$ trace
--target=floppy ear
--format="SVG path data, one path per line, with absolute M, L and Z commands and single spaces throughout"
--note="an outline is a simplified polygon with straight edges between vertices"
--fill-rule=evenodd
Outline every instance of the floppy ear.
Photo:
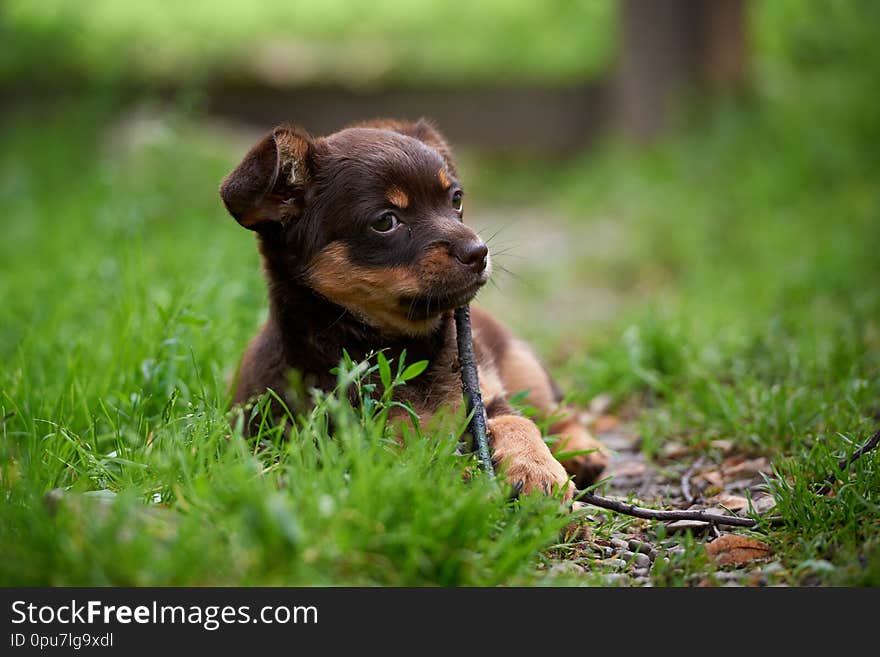
M 254 145 L 241 162 L 223 181 L 220 188 L 220 195 L 229 213 L 244 227 L 255 230 L 270 222 L 285 222 L 301 213 L 304 192 L 311 176 L 311 138 L 304 132 L 288 126 L 278 126 Z

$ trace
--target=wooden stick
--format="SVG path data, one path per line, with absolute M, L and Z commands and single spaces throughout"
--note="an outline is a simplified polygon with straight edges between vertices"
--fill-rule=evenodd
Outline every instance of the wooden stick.
M 468 427 L 474 441 L 477 454 L 484 469 L 490 477 L 494 477 L 494 469 L 492 465 L 488 442 L 488 435 L 487 418 L 481 395 L 476 362 L 473 349 L 470 313 L 468 305 L 455 309 L 455 316 L 457 343 L 463 392 L 467 410 L 471 417 Z
M 665 521 L 688 520 L 701 521 L 716 525 L 720 524 L 733 526 L 752 527 L 757 525 L 759 521 L 751 518 L 713 513 L 703 509 L 697 510 L 655 510 L 604 497 L 586 491 L 582 491 L 575 494 L 574 499 L 623 514 L 640 518 Z M 767 519 L 773 524 L 780 522 L 782 517 L 774 516 Z

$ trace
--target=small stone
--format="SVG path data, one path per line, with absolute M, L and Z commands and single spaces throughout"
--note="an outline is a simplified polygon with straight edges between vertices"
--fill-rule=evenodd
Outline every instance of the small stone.
M 649 573 L 648 569 L 644 568 L 637 568 L 632 571 L 632 573 L 636 579 L 647 578 Z
M 628 541 L 628 547 L 631 551 L 649 555 L 650 559 L 656 558 L 656 550 L 648 543 L 646 543 L 637 539 L 632 539 Z
M 635 553 L 633 558 L 633 562 L 637 568 L 643 569 L 647 569 L 651 567 L 652 562 L 649 556 L 645 554 L 641 553 Z
M 624 550 L 628 549 L 628 541 L 618 538 L 613 538 L 610 540 L 611 546 L 620 550 Z
M 562 561 L 554 563 L 550 566 L 549 571 L 550 574 L 557 576 L 584 575 L 584 569 L 579 565 L 571 561 Z
M 651 561 L 648 555 L 633 552 L 628 550 L 624 550 L 619 553 L 619 558 L 638 568 L 646 568 L 650 567 Z
M 606 560 L 605 564 L 610 567 L 622 570 L 626 568 L 627 562 L 621 559 L 611 559 L 607 561 Z

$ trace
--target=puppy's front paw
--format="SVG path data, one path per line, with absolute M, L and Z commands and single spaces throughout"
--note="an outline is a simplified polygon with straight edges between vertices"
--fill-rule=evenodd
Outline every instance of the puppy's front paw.
M 553 456 L 545 443 L 537 426 L 529 420 L 519 416 L 505 415 L 488 420 L 488 427 L 492 442 L 493 452 L 493 460 L 510 484 L 521 489 L 522 493 L 527 494 L 536 490 L 549 494 L 560 489 L 564 491 L 564 501 L 568 502 L 572 499 L 575 492 L 574 484 L 569 481 L 565 469 Z

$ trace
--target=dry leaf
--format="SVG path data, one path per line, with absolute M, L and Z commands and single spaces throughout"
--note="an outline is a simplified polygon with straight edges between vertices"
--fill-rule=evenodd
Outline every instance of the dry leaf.
M 731 479 L 737 476 L 744 475 L 755 475 L 761 473 L 770 474 L 771 468 L 769 461 L 765 457 L 761 457 L 754 459 L 746 459 L 742 457 L 732 457 L 724 461 L 722 467 L 722 471 L 726 477 Z
M 724 507 L 734 512 L 740 511 L 748 508 L 749 503 L 747 498 L 722 492 L 707 500 L 709 503 Z
M 710 444 L 713 448 L 717 449 L 726 454 L 733 450 L 734 445 L 733 441 L 720 439 L 718 440 L 713 440 Z
M 718 488 L 719 489 L 723 488 L 724 480 L 722 473 L 716 470 L 711 470 L 700 473 L 692 479 L 695 483 L 704 482 L 710 487 Z
M 766 558 L 773 554 L 773 550 L 763 542 L 736 534 L 725 534 L 706 545 L 706 552 L 720 565 L 747 563 L 754 560 Z
M 616 430 L 620 425 L 620 421 L 618 417 L 613 415 L 603 415 L 598 417 L 593 427 L 596 433 L 605 433 Z
M 677 459 L 689 454 L 689 449 L 682 444 L 674 441 L 665 443 L 661 451 L 662 457 L 669 459 Z

